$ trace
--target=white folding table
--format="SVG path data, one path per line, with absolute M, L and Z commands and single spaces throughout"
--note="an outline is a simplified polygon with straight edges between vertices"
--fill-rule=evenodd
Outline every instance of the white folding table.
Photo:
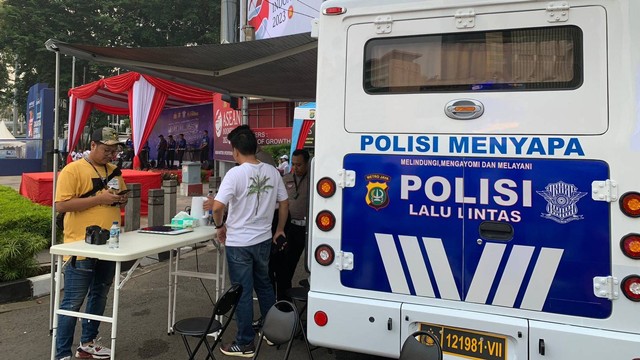
M 58 315 L 63 315 L 112 323 L 111 340 L 111 360 L 116 358 L 116 339 L 118 319 L 119 293 L 122 287 L 131 276 L 143 257 L 165 251 L 170 251 L 168 326 L 168 332 L 172 332 L 172 325 L 175 321 L 176 294 L 177 276 L 184 276 L 211 279 L 216 281 L 216 299 L 224 286 L 225 261 L 220 261 L 221 246 L 214 239 L 216 230 L 212 227 L 207 226 L 195 228 L 193 232 L 177 235 L 163 235 L 139 233 L 134 231 L 122 233 L 120 237 L 120 248 L 111 250 L 107 245 L 91 245 L 81 241 L 55 245 L 50 248 L 50 253 L 56 256 L 57 266 L 55 278 L 54 308 L 51 359 L 55 359 L 55 346 L 57 334 Z M 83 313 L 59 309 L 60 303 L 61 282 L 63 263 L 63 256 L 77 256 L 109 261 L 114 261 L 116 264 L 114 278 L 113 310 L 111 317 Z M 186 246 L 198 243 L 212 239 L 217 248 L 217 258 L 216 273 L 205 273 L 182 271 L 178 270 L 180 249 Z M 125 276 L 121 280 L 121 262 L 137 260 Z M 178 250 L 177 256 L 173 256 L 173 249 Z

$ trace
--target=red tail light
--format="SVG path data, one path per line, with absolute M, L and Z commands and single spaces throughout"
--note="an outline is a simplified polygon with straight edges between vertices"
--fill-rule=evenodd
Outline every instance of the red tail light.
M 340 15 L 346 13 L 346 11 L 347 9 L 343 7 L 329 7 L 323 10 L 323 12 L 324 15 Z
M 636 192 L 627 192 L 621 196 L 619 202 L 621 210 L 624 214 L 630 217 L 640 217 L 640 193 Z
M 317 182 L 316 188 L 317 192 L 320 196 L 324 198 L 328 198 L 334 195 L 336 191 L 336 184 L 331 178 L 325 177 L 321 179 Z
M 335 226 L 336 221 L 335 217 L 331 212 L 327 210 L 322 210 L 324 211 L 319 212 L 317 216 L 316 217 L 316 224 L 320 230 L 327 232 L 328 231 L 332 230 Z
M 640 302 L 640 276 L 636 275 L 631 275 L 622 280 L 621 287 L 622 291 L 627 298 L 631 300 L 636 302 Z
M 635 259 L 640 259 L 640 234 L 631 233 L 627 235 L 622 238 L 620 243 L 621 249 L 624 254 L 630 258 Z
M 314 321 L 316 324 L 317 325 L 321 327 L 326 325 L 328 322 L 328 317 L 326 313 L 322 311 L 317 311 L 314 315 Z

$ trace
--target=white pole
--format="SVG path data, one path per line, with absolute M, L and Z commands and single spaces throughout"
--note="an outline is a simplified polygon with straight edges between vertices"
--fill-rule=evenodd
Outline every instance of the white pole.
M 240 1 L 239 8 L 239 36 L 240 42 L 242 42 L 246 41 L 246 37 L 244 32 L 247 22 L 247 0 L 238 0 Z
M 55 84 L 54 107 L 54 119 L 53 170 L 53 185 L 52 198 L 53 196 L 52 207 L 51 244 L 56 246 L 56 211 L 55 200 L 57 179 L 58 163 L 59 152 L 58 145 L 59 130 L 58 132 L 59 122 L 59 85 L 60 63 L 60 54 L 57 48 L 55 49 L 56 57 Z M 49 318 L 50 330 L 51 335 L 53 332 L 53 321 L 54 297 L 53 290 L 55 287 L 55 282 L 54 275 L 56 265 L 54 255 L 51 253 L 51 263 L 50 300 L 50 314 Z
M 71 88 L 74 88 L 75 86 L 75 75 L 76 59 L 74 55 L 72 58 L 72 73 L 71 84 Z

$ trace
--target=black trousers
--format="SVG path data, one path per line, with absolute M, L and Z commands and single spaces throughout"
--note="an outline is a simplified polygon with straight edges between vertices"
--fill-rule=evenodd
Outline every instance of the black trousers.
M 173 166 L 175 155 L 175 150 L 168 150 L 167 153 L 167 168 L 172 168 Z
M 185 151 L 186 150 L 177 150 L 177 159 L 179 163 L 179 166 L 183 165 L 182 164 Z
M 209 152 L 209 148 L 210 147 L 206 146 L 202 148 L 200 152 L 200 160 L 201 162 L 208 161 Z
M 166 164 L 166 151 L 164 150 L 158 150 L 157 163 L 156 167 L 159 168 L 164 168 Z
M 146 169 L 150 168 L 149 160 L 148 155 L 149 157 L 149 152 L 146 150 L 141 150 L 139 156 L 139 157 L 141 163 L 141 167 L 142 169 Z
M 287 246 L 284 251 L 273 253 L 270 260 L 270 274 L 272 274 L 272 283 L 274 284 L 277 300 L 292 300 L 286 295 L 286 291 L 292 287 L 292 279 L 295 273 L 299 259 L 305 248 L 306 244 L 306 227 L 296 225 L 289 223 L 286 230 Z

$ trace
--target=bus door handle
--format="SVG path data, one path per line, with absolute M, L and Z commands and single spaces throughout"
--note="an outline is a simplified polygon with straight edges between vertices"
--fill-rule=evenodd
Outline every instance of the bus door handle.
M 514 234 L 514 230 L 512 225 L 508 223 L 504 222 L 494 221 L 483 221 L 479 226 L 479 233 L 482 238 L 489 240 L 493 240 L 508 241 L 513 239 Z

